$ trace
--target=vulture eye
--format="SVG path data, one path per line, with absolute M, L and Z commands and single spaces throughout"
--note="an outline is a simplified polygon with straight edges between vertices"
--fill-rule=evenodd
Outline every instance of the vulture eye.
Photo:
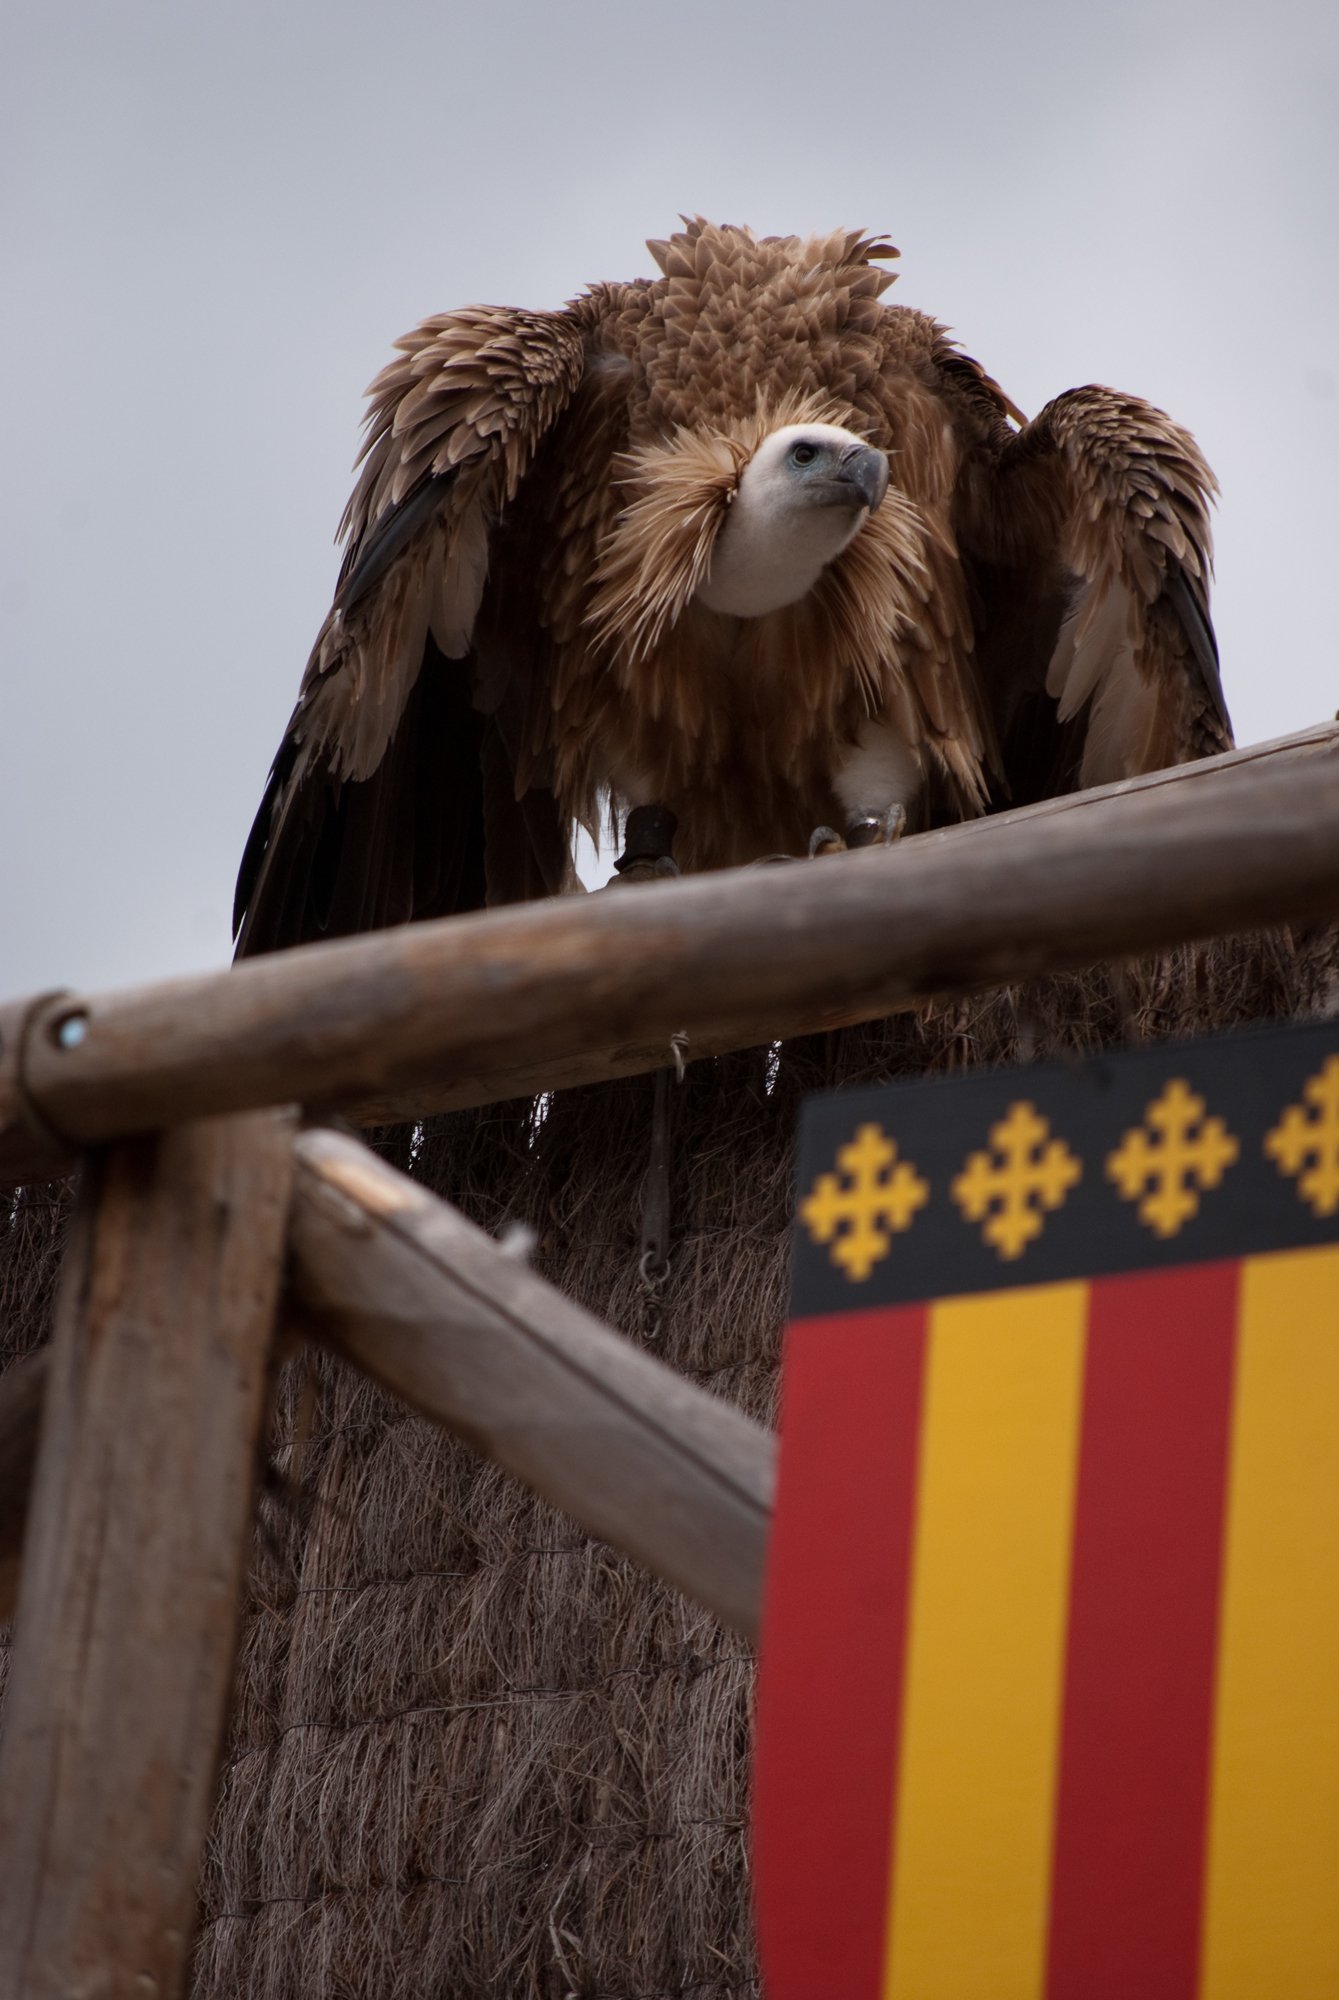
M 819 455 L 819 448 L 812 443 L 800 442 L 793 446 L 789 455 L 791 463 L 796 466 L 806 466 L 815 460 Z

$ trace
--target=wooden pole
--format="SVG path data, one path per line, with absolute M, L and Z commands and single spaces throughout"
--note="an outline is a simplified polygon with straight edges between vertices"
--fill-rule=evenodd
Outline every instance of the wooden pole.
M 598 1536 L 629 1554 L 741 1632 L 757 1633 L 776 1446 L 770 1433 L 611 1331 L 539 1278 L 458 1213 L 385 1164 L 354 1139 L 311 1130 L 298 1138 L 291 1236 L 294 1295 L 307 1312 L 302 1325 L 430 1417 L 453 1430 Z
M 48 1169 L 53 1143 L 78 1146 L 196 1116 L 282 1100 L 350 1109 L 371 1122 L 662 1067 L 673 1035 L 685 1035 L 690 1058 L 883 1015 L 949 992 L 967 992 L 1260 925 L 1331 917 L 1339 911 L 1339 731 L 1330 726 L 1299 739 L 910 840 L 893 851 L 866 850 L 810 864 L 742 870 L 471 915 L 249 961 L 233 971 L 92 999 L 50 999 L 32 1013 L 7 1070 L 0 1055 L 0 1180 Z
M 183 1126 L 158 1138 L 121 1144 L 88 1164 L 59 1296 L 18 1607 L 16 1651 L 0 1749 L 0 1994 L 35 2000 L 169 2000 L 182 1990 L 194 1926 L 197 1880 L 228 1701 L 291 1174 L 291 1116 L 268 1112 Z

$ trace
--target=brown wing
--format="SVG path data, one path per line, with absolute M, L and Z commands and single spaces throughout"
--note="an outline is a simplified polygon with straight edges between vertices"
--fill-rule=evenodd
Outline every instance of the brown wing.
M 1002 447 L 989 502 L 995 517 L 979 534 L 983 669 L 993 700 L 1012 798 L 1018 802 L 1047 793 L 1108 782 L 1230 748 L 1232 740 L 1209 609 L 1212 548 L 1208 509 L 1217 485 L 1193 438 L 1147 402 L 1096 385 L 1062 394 Z
M 515 778 L 529 696 L 526 639 L 494 616 L 487 650 L 475 641 L 492 545 L 539 446 L 576 393 L 586 367 L 588 327 L 575 315 L 476 308 L 428 320 L 399 343 L 400 355 L 373 384 L 363 468 L 340 529 L 348 543 L 335 602 L 318 638 L 241 862 L 234 912 L 238 956 L 557 889 L 566 863 L 566 832 L 550 795 L 539 787 L 517 804 Z

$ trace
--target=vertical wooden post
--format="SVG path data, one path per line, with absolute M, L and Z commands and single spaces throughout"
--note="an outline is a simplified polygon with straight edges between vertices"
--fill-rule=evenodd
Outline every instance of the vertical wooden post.
M 270 1347 L 281 1275 L 291 1169 L 292 1115 L 268 1112 L 202 1121 L 109 1148 L 89 1163 L 60 1294 L 19 1597 L 13 1677 L 0 1747 L 0 1994 L 34 2000 L 169 2000 L 181 1991 L 192 1942 L 199 1863 L 212 1803 L 232 1673 Z

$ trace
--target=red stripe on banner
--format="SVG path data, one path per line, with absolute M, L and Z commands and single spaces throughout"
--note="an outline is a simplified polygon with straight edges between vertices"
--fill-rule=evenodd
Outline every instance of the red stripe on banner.
M 813 2000 L 820 1994 L 875 2000 L 882 1982 L 926 1323 L 925 1307 L 912 1306 L 810 1318 L 788 1328 L 783 1383 L 780 1476 L 769 1555 L 760 1682 L 754 1822 L 754 1890 L 767 2000 Z
M 1080 1453 L 1046 2000 L 1195 2000 L 1200 1958 L 1209 1769 L 1239 1274 L 1233 1261 L 1111 1278 L 1092 1285 Z

